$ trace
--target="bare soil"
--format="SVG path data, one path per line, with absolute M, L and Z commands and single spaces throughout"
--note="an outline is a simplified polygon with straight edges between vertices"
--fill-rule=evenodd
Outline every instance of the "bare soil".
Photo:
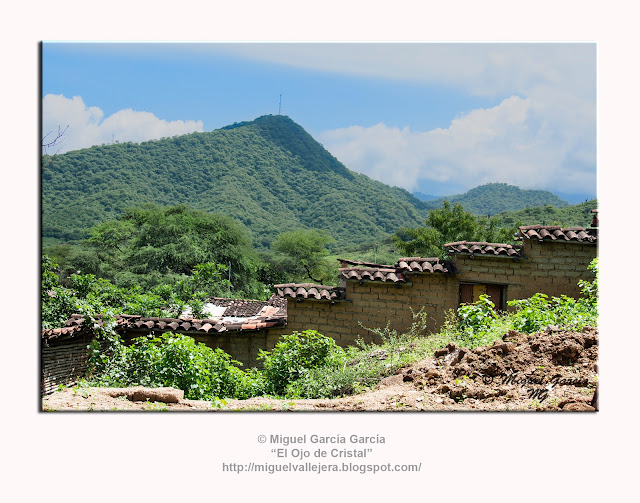
M 280 400 L 258 397 L 245 400 L 230 399 L 218 402 L 188 400 L 182 398 L 182 391 L 169 388 L 68 388 L 42 398 L 42 408 L 46 411 L 267 411 L 592 411 L 597 410 L 597 401 L 593 400 L 598 378 L 598 331 L 594 328 L 586 328 L 579 332 L 567 332 L 548 327 L 546 332 L 529 335 L 511 331 L 493 345 L 472 350 L 451 344 L 435 353 L 434 357 L 417 362 L 382 380 L 376 388 L 358 395 L 333 399 Z

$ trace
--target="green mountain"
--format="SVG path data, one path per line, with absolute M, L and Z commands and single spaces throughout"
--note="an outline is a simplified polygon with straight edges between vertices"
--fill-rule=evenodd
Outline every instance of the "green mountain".
M 403 189 L 391 187 L 349 170 L 329 153 L 302 128 L 288 117 L 270 115 L 205 133 L 196 133 L 137 144 L 131 142 L 98 146 L 43 158 L 42 177 L 42 234 L 46 242 L 78 240 L 86 237 L 88 229 L 100 222 L 117 217 L 124 208 L 150 203 L 165 206 L 182 204 L 209 212 L 230 215 L 248 227 L 258 248 L 267 247 L 279 233 L 289 230 L 311 228 L 326 230 L 336 241 L 336 246 L 350 245 L 382 239 L 402 227 L 422 225 L 427 214 L 427 206 Z
M 591 227 L 593 216 L 590 210 L 598 208 L 598 199 L 593 199 L 579 204 L 567 206 L 559 208 L 549 205 L 531 208 L 527 208 L 514 211 L 507 211 L 501 212 L 495 215 L 500 227 L 511 227 L 515 225 L 533 225 L 537 224 L 546 225 L 560 225 L 566 227 L 581 226 L 586 228 Z
M 492 215 L 505 211 L 514 211 L 526 208 L 538 207 L 549 205 L 558 208 L 566 207 L 570 204 L 549 191 L 537 190 L 524 190 L 512 185 L 504 183 L 489 183 L 472 189 L 463 194 L 449 196 L 427 201 L 426 204 L 429 209 L 434 209 L 442 206 L 442 201 L 447 200 L 452 203 L 460 203 L 468 212 L 478 215 Z

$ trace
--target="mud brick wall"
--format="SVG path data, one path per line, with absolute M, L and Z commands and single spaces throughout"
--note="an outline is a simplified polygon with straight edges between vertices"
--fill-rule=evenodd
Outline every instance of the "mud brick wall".
M 410 327 L 412 320 L 412 309 L 416 312 L 422 309 L 429 317 L 428 331 L 437 332 L 444 322 L 447 311 L 458 307 L 460 282 L 504 285 L 504 305 L 509 300 L 527 298 L 539 292 L 552 296 L 566 295 L 578 298 L 581 294 L 578 280 L 593 280 L 593 274 L 586 269 L 597 253 L 597 247 L 591 244 L 524 241 L 524 257 L 517 262 L 509 258 L 482 256 L 455 256 L 459 273 L 452 275 L 433 273 L 405 274 L 409 284 L 402 285 L 380 282 L 370 282 L 346 281 L 346 302 L 331 304 L 327 301 L 287 299 L 288 331 L 316 330 L 335 339 L 338 344 L 344 346 L 353 344 L 358 337 L 367 342 L 380 342 L 379 337 L 360 326 L 358 322 L 369 328 L 383 328 L 389 323 L 389 328 L 404 332 Z
M 232 358 L 242 363 L 244 369 L 255 367 L 261 368 L 262 364 L 258 359 L 259 349 L 271 351 L 275 346 L 281 336 L 292 332 L 286 327 L 258 330 L 231 332 L 213 335 L 192 333 L 186 334 L 193 337 L 196 342 L 200 342 L 213 349 L 219 348 L 231 355 Z
M 85 375 L 88 357 L 87 346 L 89 343 L 89 337 L 85 336 L 78 339 L 74 339 L 53 343 L 47 347 L 43 347 L 41 353 L 41 369 L 42 373 L 41 380 L 41 392 L 43 395 L 55 392 L 60 384 L 66 386 L 73 383 Z
M 516 298 L 524 298 L 532 296 L 539 291 L 550 296 L 556 296 L 565 295 L 577 298 L 581 296 L 581 290 L 577 283 L 581 280 L 593 281 L 595 275 L 586 269 L 597 254 L 597 246 L 593 244 L 546 242 L 541 243 L 531 240 L 524 240 L 524 255 L 529 258 L 523 264 L 529 268 L 521 270 L 525 277 L 521 280 L 523 285 Z
M 192 337 L 195 341 L 213 349 L 219 348 L 226 352 L 234 359 L 242 363 L 244 369 L 256 367 L 261 368 L 262 364 L 258 360 L 259 349 L 268 351 L 273 350 L 281 335 L 292 332 L 286 327 L 274 327 L 269 329 L 224 332 L 220 333 L 208 333 L 193 331 L 186 332 L 174 331 Z M 129 331 L 122 334 L 125 342 L 130 342 L 136 338 L 149 335 L 149 332 L 142 330 Z M 157 335 L 161 331 L 155 331 Z
M 521 299 L 529 297 L 539 292 L 552 296 L 566 295 L 576 298 L 582 295 L 578 280 L 593 280 L 594 275 L 586 269 L 597 253 L 597 246 L 575 243 L 534 242 L 524 240 L 524 257 L 516 262 L 509 258 L 476 255 L 473 259 L 468 256 L 456 256 L 456 264 L 460 271 L 456 276 L 458 281 L 505 285 L 505 300 Z
M 452 277 L 437 273 L 409 274 L 407 278 L 411 285 L 401 285 L 379 282 L 369 282 L 347 281 L 345 285 L 347 302 L 337 302 L 333 304 L 326 301 L 306 300 L 299 302 L 288 297 L 287 316 L 287 327 L 288 331 L 316 330 L 325 335 L 334 338 L 339 345 L 344 346 L 352 345 L 359 337 L 366 342 L 381 342 L 379 336 L 360 326 L 359 321 L 367 328 L 385 328 L 389 322 L 389 328 L 403 332 L 409 328 L 413 320 L 412 308 L 416 313 L 421 309 L 428 314 L 429 320 L 428 330 L 437 331 L 444 321 L 446 310 L 457 307 L 457 281 Z

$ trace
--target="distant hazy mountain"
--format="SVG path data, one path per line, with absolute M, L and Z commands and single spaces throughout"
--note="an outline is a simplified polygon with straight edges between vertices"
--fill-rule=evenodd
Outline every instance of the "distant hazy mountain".
M 580 204 L 594 199 L 594 195 L 589 193 L 567 193 L 555 191 L 554 192 L 556 195 L 567 202 L 572 205 Z
M 422 201 L 428 201 L 441 198 L 441 196 L 430 195 L 419 192 L 413 192 L 412 195 L 418 199 Z
M 551 205 L 557 208 L 562 208 L 570 204 L 549 191 L 537 190 L 524 190 L 512 185 L 504 183 L 489 183 L 472 189 L 463 194 L 442 197 L 424 202 L 429 209 L 441 207 L 444 200 L 462 205 L 465 210 L 477 215 L 492 215 L 504 211 L 513 211 L 527 208 Z

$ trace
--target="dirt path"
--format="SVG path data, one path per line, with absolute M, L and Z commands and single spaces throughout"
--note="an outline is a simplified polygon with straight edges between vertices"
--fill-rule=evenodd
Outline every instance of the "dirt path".
M 376 388 L 362 394 L 336 399 L 278 400 L 259 397 L 246 400 L 231 399 L 217 402 L 176 399 L 176 404 L 158 400 L 164 396 L 158 391 L 135 388 L 141 393 L 133 394 L 132 389 L 94 388 L 68 388 L 45 397 L 41 407 L 46 411 L 285 411 L 527 411 L 535 410 L 596 411 L 591 405 L 597 381 L 598 330 L 586 327 L 582 332 L 562 332 L 549 327 L 547 332 L 529 335 L 511 331 L 491 346 L 469 350 L 451 344 L 436 353 L 434 358 L 421 361 L 382 380 Z

